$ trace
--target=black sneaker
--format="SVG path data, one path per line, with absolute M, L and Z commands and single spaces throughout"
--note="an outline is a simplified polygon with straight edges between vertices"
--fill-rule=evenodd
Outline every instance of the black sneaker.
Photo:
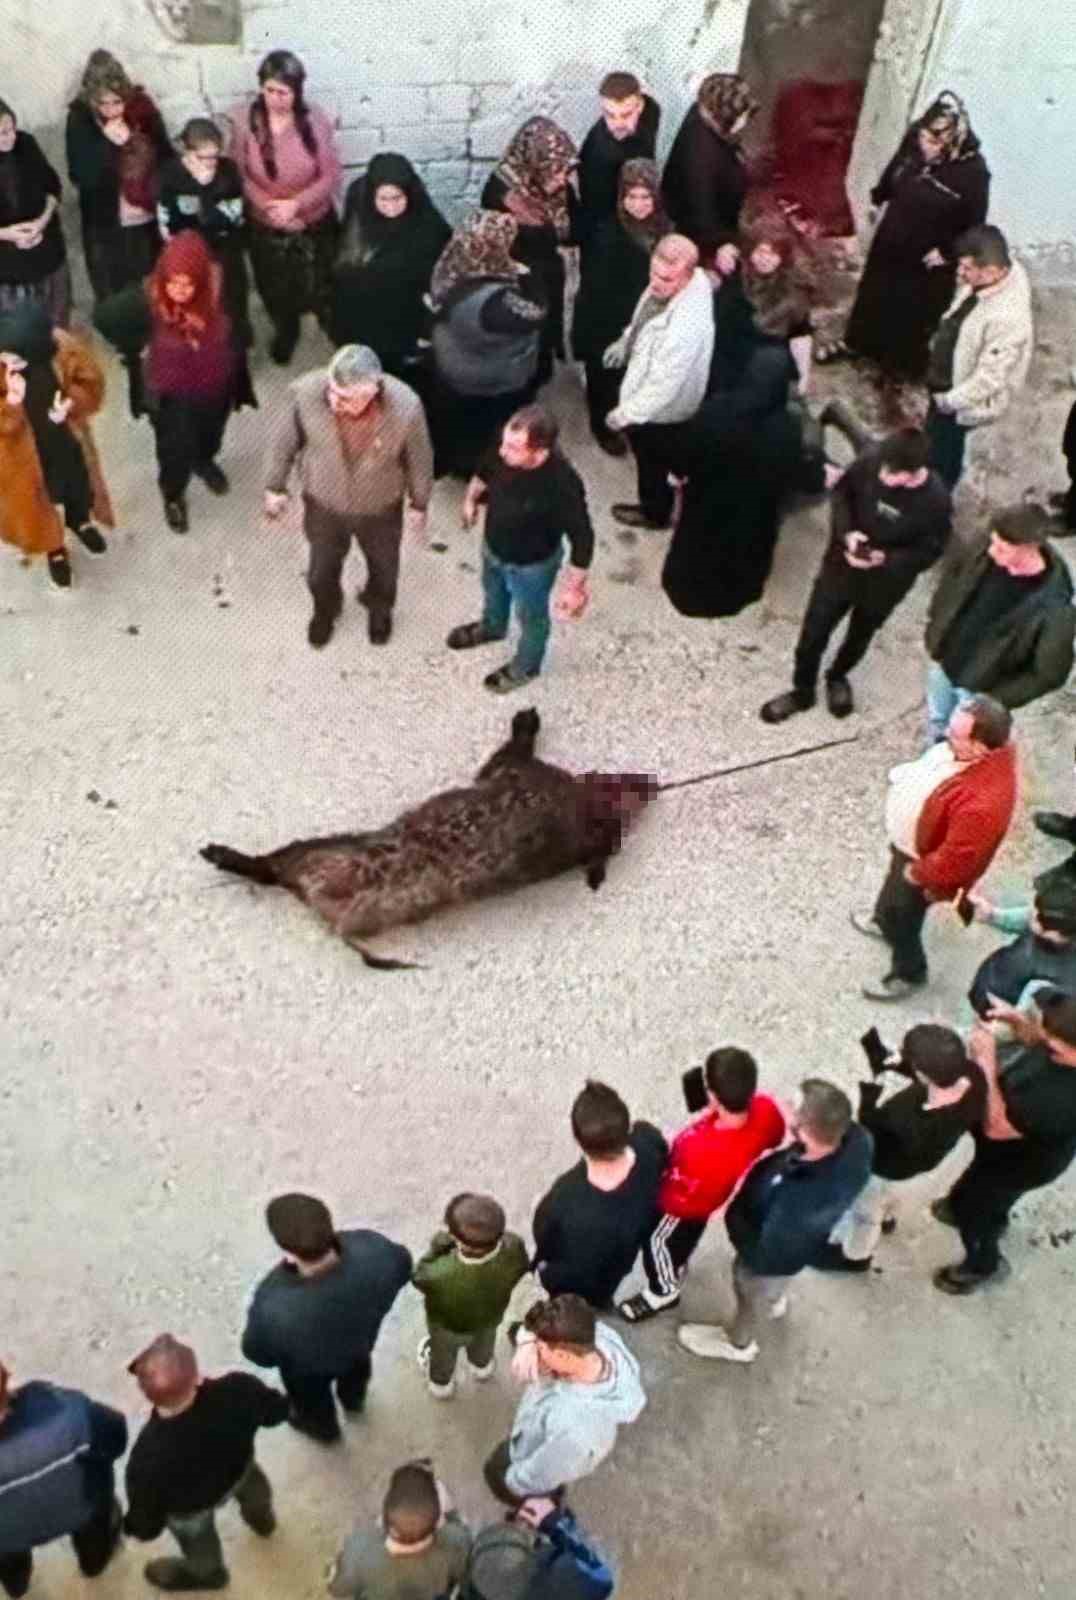
M 335 620 L 331 615 L 315 612 L 310 621 L 307 632 L 308 643 L 314 648 L 322 648 L 328 643 L 332 636 L 335 624 Z
M 845 718 L 854 711 L 854 701 L 851 687 L 846 677 L 835 676 L 826 679 L 826 696 L 828 711 L 836 718 Z
M 368 636 L 370 644 L 383 645 L 388 643 L 391 637 L 392 629 L 392 611 L 379 611 L 371 610 L 368 614 Z
M 228 493 L 230 488 L 230 483 L 225 473 L 215 461 L 210 461 L 194 467 L 194 473 L 214 495 L 222 496 Z
M 174 500 L 164 502 L 164 512 L 167 525 L 174 532 L 178 534 L 185 534 L 189 528 L 189 522 L 186 502 L 182 497 Z
M 61 589 L 70 589 L 72 582 L 72 571 L 66 551 L 61 549 L 50 553 L 47 558 L 49 576 L 54 586 Z
M 92 555 L 96 556 L 103 555 L 107 550 L 107 543 L 97 527 L 91 523 L 87 523 L 74 531 L 77 537 L 85 549 Z
M 155 1587 L 168 1592 L 191 1592 L 224 1588 L 229 1582 L 229 1574 L 223 1566 L 208 1574 L 201 1575 L 192 1571 L 181 1558 L 165 1557 L 149 1561 L 144 1568 L 145 1580 Z
M 286 366 L 290 363 L 298 340 L 290 335 L 284 336 L 278 334 L 272 340 L 269 347 L 270 359 L 277 365 Z
M 330 1446 L 341 1442 L 342 1435 L 338 1425 L 323 1428 L 301 1413 L 292 1409 L 289 1413 L 287 1420 L 292 1428 L 322 1445 Z

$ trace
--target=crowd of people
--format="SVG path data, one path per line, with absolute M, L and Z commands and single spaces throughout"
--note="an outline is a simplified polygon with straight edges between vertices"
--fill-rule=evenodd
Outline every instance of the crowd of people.
M 659 170 L 655 157 L 661 109 L 631 72 L 610 72 L 599 85 L 600 116 L 580 146 L 548 116 L 528 118 L 488 177 L 478 207 L 451 229 L 406 155 L 379 153 L 340 201 L 341 170 L 332 121 L 306 98 L 304 65 L 285 49 L 265 56 L 256 94 L 229 141 L 210 118 L 190 119 L 173 144 L 149 92 L 99 49 L 67 114 L 67 162 L 79 201 L 95 328 L 122 356 L 131 413 L 152 426 L 165 523 L 186 534 L 192 477 L 221 497 L 231 488 L 220 462 L 231 412 L 252 404 L 250 276 L 271 325 L 270 359 L 286 367 L 310 314 L 335 347 L 329 364 L 294 381 L 268 432 L 263 510 L 274 519 L 301 496 L 315 649 L 329 644 L 343 607 L 342 572 L 353 540 L 365 558 L 369 642 L 390 642 L 405 524 L 421 536 L 437 478 L 463 478 L 465 524 L 484 518 L 480 615 L 447 634 L 453 651 L 504 641 L 516 611 L 518 647 L 483 680 L 495 694 L 519 689 L 543 670 L 552 618 L 584 615 L 595 543 L 583 476 L 561 451 L 557 418 L 537 397 L 572 343 L 596 446 L 635 465 L 635 497 L 612 508 L 623 527 L 671 533 L 661 583 L 686 616 L 732 616 L 761 597 L 791 492 L 831 493 L 831 534 L 805 609 L 789 689 L 763 704 L 762 721 L 775 725 L 814 704 L 830 636 L 848 619 L 823 681 L 831 714 L 854 712 L 850 674 L 922 573 L 942 563 L 927 623 L 925 750 L 890 773 L 885 815 L 890 864 L 873 910 L 852 912 L 855 929 L 889 948 L 889 968 L 863 993 L 886 1004 L 914 996 L 929 978 L 922 933 L 930 908 L 950 906 L 1011 936 L 974 975 L 967 1026 L 912 1025 L 892 1050 L 872 1031 L 858 1107 L 831 1081 L 807 1077 L 793 1106 L 761 1091 L 752 1054 L 722 1045 L 683 1080 L 691 1121 L 669 1142 L 605 1084 L 588 1082 L 571 1107 L 580 1160 L 538 1203 L 529 1247 L 491 1195 L 456 1194 L 422 1257 L 366 1228 L 339 1230 L 321 1199 L 293 1192 L 270 1201 L 266 1224 L 282 1256 L 253 1295 L 240 1345 L 247 1361 L 278 1373 L 279 1389 L 239 1370 L 206 1378 L 192 1349 L 165 1332 L 129 1364 L 151 1413 L 126 1458 L 126 1511 L 115 1495 L 115 1465 L 127 1451 L 127 1420 L 80 1392 L 0 1373 L 0 1582 L 12 1597 L 27 1591 L 35 1547 L 70 1534 L 84 1575 L 101 1574 L 122 1538 L 174 1537 L 180 1554 L 150 1560 L 145 1578 L 160 1590 L 218 1589 L 228 1582 L 214 1514 L 229 1499 L 259 1538 L 275 1531 L 272 1489 L 254 1454 L 258 1430 L 286 1423 L 325 1448 L 341 1438 L 340 1415 L 362 1412 L 381 1323 L 408 1282 L 424 1300 L 428 1328 L 417 1355 L 433 1399 L 494 1377 L 502 1330 L 523 1392 L 512 1428 L 484 1462 L 485 1483 L 508 1517 L 473 1535 L 427 1459 L 393 1472 L 377 1526 L 355 1528 L 331 1569 L 329 1593 L 369 1600 L 601 1600 L 615 1584 L 609 1563 L 567 1506 L 567 1491 L 601 1464 L 646 1404 L 638 1359 L 605 1316 L 632 1326 L 672 1311 L 710 1220 L 723 1218 L 733 1253 L 734 1315 L 724 1323 L 683 1323 L 678 1342 L 697 1357 L 751 1364 L 802 1271 L 864 1273 L 899 1214 L 899 1184 L 930 1171 L 968 1135 L 973 1159 L 932 1214 L 960 1234 L 964 1256 L 934 1275 L 939 1291 L 966 1296 L 1008 1274 L 1000 1244 L 1016 1201 L 1064 1173 L 1076 1150 L 1076 856 L 1039 877 L 1026 907 L 996 907 L 976 888 L 1010 828 L 1019 798 L 1012 713 L 1064 683 L 1073 665 L 1073 583 L 1049 533 L 1076 530 L 1076 490 L 1051 514 L 1033 503 L 996 508 L 971 542 L 951 538 L 952 502 L 970 435 L 1002 416 L 1025 381 L 1034 341 L 1028 278 L 989 215 L 990 173 L 962 102 L 945 92 L 916 119 L 872 193 L 882 215 L 844 337 L 815 356 L 872 361 L 891 427 L 878 439 L 838 405 L 814 419 L 806 404 L 812 347 L 810 251 L 784 216 L 755 205 L 742 139 L 758 104 L 738 74 L 709 74 Z M 94 556 L 117 521 L 93 433 L 106 379 L 90 338 L 70 331 L 71 287 L 56 171 L 0 101 L 0 538 L 45 561 L 53 585 L 72 585 L 68 532 Z M 822 454 L 817 421 L 843 428 L 857 453 L 845 470 Z M 1041 831 L 1076 844 L 1076 818 L 1044 812 Z M 536 1291 L 521 1321 L 505 1321 L 528 1276 Z M 567 305 L 565 257 L 578 252 L 579 290 Z M 1076 407 L 1063 446 L 1076 477 Z M 638 1263 L 645 1287 L 618 1299 Z

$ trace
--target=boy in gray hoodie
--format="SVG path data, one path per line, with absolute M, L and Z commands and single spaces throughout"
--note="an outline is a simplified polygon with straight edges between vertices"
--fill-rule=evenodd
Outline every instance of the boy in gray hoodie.
M 566 1294 L 533 1305 L 515 1339 L 514 1374 L 527 1384 L 509 1438 L 495 1448 L 483 1467 L 488 1488 L 501 1502 L 514 1508 L 539 1495 L 559 1497 L 566 1486 L 590 1474 L 612 1451 L 620 1424 L 634 1422 L 646 1404 L 637 1362 L 614 1330 L 597 1321 L 590 1305 L 578 1295 Z

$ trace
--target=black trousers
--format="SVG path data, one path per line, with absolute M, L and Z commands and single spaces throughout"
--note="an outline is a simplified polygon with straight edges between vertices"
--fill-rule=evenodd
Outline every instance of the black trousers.
M 143 279 L 152 271 L 161 247 L 160 235 L 155 221 L 135 226 L 83 227 L 84 257 L 96 305 Z
M 931 403 L 926 422 L 926 428 L 931 450 L 930 464 L 939 474 L 951 489 L 955 489 L 963 472 L 968 429 L 960 425 L 952 414 L 939 412 Z
M 334 618 L 339 615 L 343 602 L 341 574 L 353 539 L 359 546 L 367 563 L 367 583 L 358 598 L 372 614 L 391 613 L 396 600 L 401 546 L 403 506 L 399 504 L 377 514 L 345 516 L 327 510 L 307 498 L 304 502 L 304 529 L 309 545 L 307 581 L 317 612 Z
M 645 1242 L 643 1248 L 643 1264 L 650 1290 L 656 1297 L 668 1297 L 678 1291 L 687 1263 L 705 1232 L 707 1222 L 686 1220 L 665 1214 L 659 1217 L 652 1233 Z
M 1064 1173 L 1076 1155 L 1076 1140 L 1048 1143 L 1030 1138 L 1010 1141 L 991 1140 L 980 1134 L 976 1136 L 976 1154 L 948 1195 L 966 1253 L 966 1268 L 985 1277 L 996 1272 L 999 1262 L 999 1241 L 1006 1227 L 1012 1207 L 1025 1193 L 1053 1182 Z
M 121 1529 L 121 1509 L 110 1491 L 87 1523 L 70 1534 L 82 1574 L 88 1577 L 96 1577 L 105 1569 L 116 1547 Z M 33 1552 L 29 1550 L 0 1555 L 0 1584 L 13 1600 L 25 1594 L 29 1586 L 33 1567 Z
M 847 574 L 827 561 L 822 564 L 811 591 L 795 653 L 794 686 L 797 691 L 814 694 L 822 659 L 831 636 L 841 621 L 847 616 L 848 623 L 843 640 L 830 665 L 827 677 L 844 679 L 863 658 L 873 637 L 907 594 L 914 583 L 916 574 L 912 573 L 906 582 L 879 584 L 873 592 L 869 586 L 869 576 L 847 568 Z
M 519 1496 L 507 1485 L 506 1476 L 511 1464 L 510 1444 L 507 1439 L 496 1446 L 484 1463 L 483 1473 L 486 1484 L 493 1496 L 503 1504 L 515 1509 L 522 1505 L 526 1497 Z M 539 1491 L 542 1495 L 549 1496 L 559 1503 L 563 1500 L 565 1485 L 560 1485 Z
M 638 502 L 647 518 L 665 526 L 671 519 L 674 502 L 674 492 L 667 480 L 670 471 L 675 471 L 679 460 L 685 427 L 684 423 L 664 424 L 648 423 L 626 429 L 629 444 L 635 457 L 638 487 Z
M 585 360 L 584 369 L 587 409 L 591 431 L 595 438 L 607 437 L 610 431 L 606 425 L 605 418 L 618 402 L 624 369 L 604 367 L 600 356 Z
M 316 1431 L 329 1439 L 340 1435 L 333 1389 L 335 1384 L 336 1396 L 346 1411 L 361 1411 L 372 1372 L 371 1353 L 365 1352 L 344 1372 L 335 1376 L 309 1374 L 290 1368 L 281 1368 L 281 1379 L 294 1411 Z
M 1076 531 L 1076 403 L 1074 403 L 1068 415 L 1062 443 L 1062 452 L 1065 456 L 1070 484 L 1066 495 L 1062 513 L 1063 522 L 1068 529 Z
M 915 983 L 925 980 L 927 973 L 927 960 L 922 941 L 922 932 L 929 904 L 923 890 L 903 878 L 903 871 L 912 859 L 891 846 L 891 864 L 876 901 L 874 916 L 891 948 L 892 956 L 890 975 Z
M 151 415 L 156 437 L 159 486 L 164 500 L 178 500 L 185 492 L 195 469 L 213 462 L 220 451 L 231 407 L 231 397 L 211 404 L 194 401 L 177 396 L 162 395 Z
M 46 486 L 51 500 L 63 506 L 65 525 L 75 531 L 92 520 L 92 489 L 84 455 L 79 442 L 66 426 L 50 430 L 50 438 L 45 465 Z

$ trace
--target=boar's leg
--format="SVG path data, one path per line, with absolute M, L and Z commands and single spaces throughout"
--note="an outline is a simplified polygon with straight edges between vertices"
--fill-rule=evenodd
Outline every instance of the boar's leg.
M 361 957 L 364 964 L 369 968 L 380 970 L 422 970 L 422 964 L 379 956 L 370 951 L 356 935 L 344 935 L 344 942 Z
M 534 757 L 536 741 L 541 724 L 538 711 L 532 707 L 516 713 L 512 720 L 510 738 L 494 752 L 479 770 L 477 777 L 479 782 L 505 765 L 529 761 Z

